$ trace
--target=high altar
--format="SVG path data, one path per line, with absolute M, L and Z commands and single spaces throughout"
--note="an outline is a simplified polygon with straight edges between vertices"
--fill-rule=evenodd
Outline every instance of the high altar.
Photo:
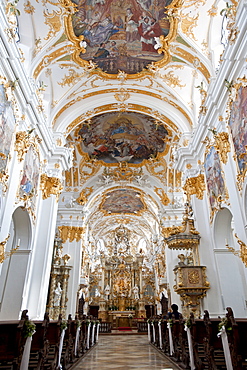
M 110 255 L 102 252 L 100 257 L 101 261 L 101 273 L 95 272 L 94 278 L 90 281 L 88 305 L 99 305 L 98 317 L 104 321 L 109 321 L 118 326 L 131 326 L 132 317 L 141 318 L 146 318 L 145 304 L 154 304 L 155 300 L 155 281 L 151 280 L 146 268 L 143 264 L 144 256 L 142 251 L 137 252 L 136 248 L 130 243 L 129 232 L 128 228 L 121 225 L 115 231 L 113 246 L 109 246 Z

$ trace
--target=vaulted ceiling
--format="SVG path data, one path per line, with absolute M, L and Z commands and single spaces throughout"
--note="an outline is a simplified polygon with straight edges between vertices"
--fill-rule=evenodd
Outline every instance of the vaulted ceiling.
M 210 82 L 216 75 L 222 51 L 222 17 L 219 12 L 227 6 L 223 0 L 162 0 L 143 1 L 133 0 L 82 0 L 78 1 L 64 0 L 55 1 L 27 0 L 17 5 L 20 12 L 18 16 L 18 45 L 24 68 L 35 85 L 40 102 L 40 106 L 55 134 L 59 144 L 74 147 L 73 167 L 66 173 L 65 190 L 59 204 L 60 212 L 69 214 L 82 209 L 85 223 L 88 229 L 88 238 L 96 244 L 110 245 L 113 231 L 122 224 L 131 231 L 132 244 L 143 248 L 158 244 L 163 226 L 168 226 L 180 221 L 183 213 L 184 193 L 182 188 L 183 176 L 176 168 L 176 148 L 188 146 L 203 108 Z

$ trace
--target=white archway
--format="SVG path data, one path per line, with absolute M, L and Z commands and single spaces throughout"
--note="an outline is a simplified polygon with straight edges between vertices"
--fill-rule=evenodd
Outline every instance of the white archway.
M 26 279 L 28 275 L 28 268 L 30 255 L 31 237 L 31 226 L 30 217 L 26 209 L 19 207 L 14 211 L 9 231 L 10 236 L 6 248 L 6 253 L 9 254 L 4 261 L 2 267 L 0 279 L 0 319 L 8 320 L 19 319 L 22 309 L 24 309 L 23 304 L 25 299 L 24 294 Z M 15 249 L 18 245 L 18 248 L 12 255 L 11 250 Z

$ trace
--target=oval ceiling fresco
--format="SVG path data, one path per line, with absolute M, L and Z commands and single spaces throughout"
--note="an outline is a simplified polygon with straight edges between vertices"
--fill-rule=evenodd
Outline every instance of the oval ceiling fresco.
M 149 116 L 140 113 L 130 112 L 118 113 L 112 112 L 93 117 L 89 123 L 82 123 L 76 131 L 75 135 L 80 143 L 79 150 L 87 154 L 92 158 L 98 159 L 106 163 L 114 163 L 125 162 L 137 164 L 141 163 L 142 161 L 151 157 L 156 157 L 158 153 L 164 152 L 166 145 L 165 141 L 169 131 L 162 125 L 157 125 L 155 119 Z
M 106 193 L 102 202 L 100 209 L 108 213 L 116 214 L 120 213 L 129 214 L 133 214 L 131 213 L 137 214 L 145 209 L 144 203 L 141 198 L 141 194 L 138 192 L 129 188 L 125 189 L 119 189 Z
M 120 70 L 130 74 L 135 74 L 141 72 L 149 64 L 162 60 L 165 56 L 157 52 L 156 39 L 163 35 L 168 40 L 171 32 L 172 24 L 172 17 L 167 16 L 167 8 L 172 2 L 172 0 L 71 0 L 76 6 L 76 11 L 68 20 L 67 29 L 69 38 L 73 41 L 79 40 L 83 37 L 87 44 L 85 54 L 80 53 L 79 58 L 85 61 L 92 60 L 101 70 L 110 74 L 117 74 Z

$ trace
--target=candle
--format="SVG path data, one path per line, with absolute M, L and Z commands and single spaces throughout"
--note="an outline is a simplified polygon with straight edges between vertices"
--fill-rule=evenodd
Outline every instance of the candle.
M 19 237 L 17 244 L 17 246 L 20 246 L 20 239 Z

